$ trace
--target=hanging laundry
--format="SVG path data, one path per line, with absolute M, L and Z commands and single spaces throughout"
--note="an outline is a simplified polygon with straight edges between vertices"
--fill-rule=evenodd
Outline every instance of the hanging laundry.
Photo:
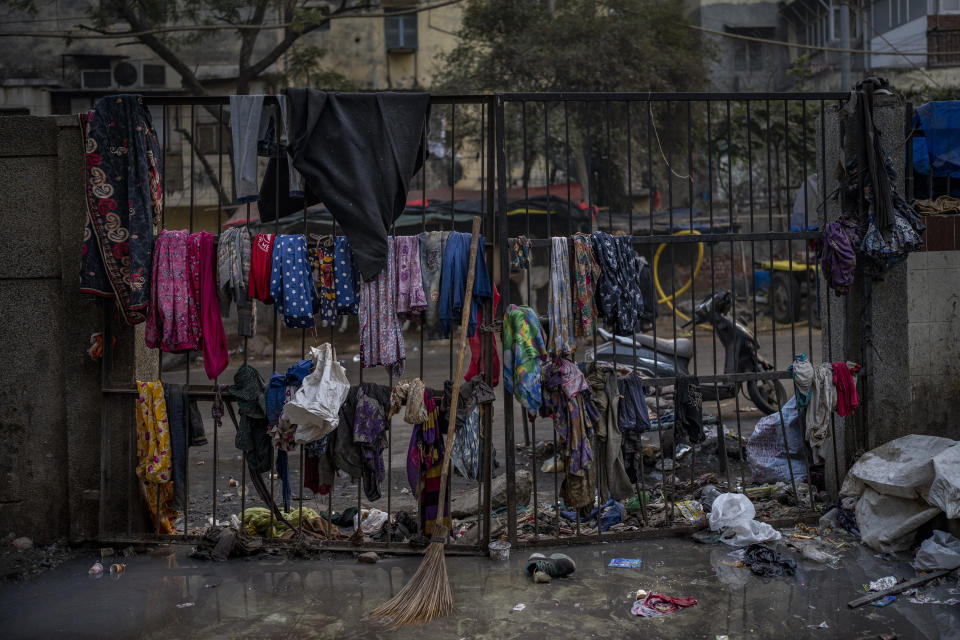
M 444 335 L 450 335 L 456 319 L 460 319 L 466 290 L 466 282 L 468 274 L 471 238 L 471 234 L 453 231 L 447 240 L 444 251 L 438 314 Z M 475 271 L 475 278 L 468 325 L 467 337 L 472 337 L 476 330 L 477 312 L 492 295 L 492 285 L 486 265 L 484 243 L 482 235 L 479 240 Z
M 282 378 L 276 371 L 272 376 L 266 398 L 266 411 L 269 424 L 268 431 L 272 438 L 273 445 L 281 450 L 292 451 L 296 449 L 295 436 L 297 425 L 292 423 L 285 415 L 283 409 L 300 387 L 303 380 L 310 372 L 313 365 L 312 361 L 304 359 L 289 367 Z
M 292 398 L 284 407 L 284 419 L 297 424 L 295 442 L 299 444 L 308 444 L 328 435 L 336 429 L 339 421 L 339 411 L 349 391 L 350 385 L 344 368 L 337 360 L 332 344 L 328 342 L 311 348 L 311 358 L 314 366 L 312 372 L 303 379 L 301 385 Z
M 697 377 L 693 376 L 682 376 L 677 379 L 675 402 L 675 424 L 686 433 L 690 443 L 695 444 L 706 440 L 703 431 L 702 396 Z
M 530 241 L 524 236 L 520 236 L 511 240 L 510 259 L 510 267 L 511 273 L 517 273 L 530 268 Z
M 290 150 L 293 167 L 303 175 L 306 188 L 324 202 L 349 239 L 362 280 L 372 282 L 389 262 L 387 239 L 392 223 L 403 213 L 410 180 L 423 164 L 424 125 L 429 109 L 429 95 L 424 93 L 329 93 L 308 89 L 285 89 L 290 109 Z
M 232 139 L 234 184 L 238 202 L 244 203 L 262 200 L 258 183 L 258 156 L 276 157 L 280 153 L 285 155 L 288 142 L 286 95 L 270 96 L 279 102 L 280 110 L 278 115 L 276 106 L 264 103 L 265 95 L 230 95 L 230 124 Z M 287 185 L 290 197 L 303 197 L 302 178 L 296 169 L 289 169 Z
M 411 425 L 422 424 L 427 418 L 427 412 L 423 400 L 425 388 L 420 377 L 412 380 L 402 380 L 395 382 L 391 392 L 391 405 L 387 415 L 388 420 L 400 412 L 401 408 L 405 405 L 404 421 Z
M 503 324 L 504 376 L 505 390 L 513 395 L 529 413 L 534 414 L 540 409 L 542 401 L 541 384 L 541 368 L 547 357 L 546 341 L 536 313 L 528 306 L 509 305 Z
M 476 332 L 473 337 L 469 338 L 468 343 L 470 348 L 471 356 L 467 371 L 464 376 L 464 380 L 469 380 L 484 373 L 482 342 L 481 332 Z M 491 336 L 492 348 L 492 365 L 491 380 L 492 386 L 496 387 L 499 382 L 500 372 L 500 363 L 496 341 L 496 332 L 492 332 Z M 496 318 L 500 297 L 499 291 L 494 284 L 493 291 L 493 303 L 491 313 Z M 476 322 L 479 327 L 482 323 L 482 309 L 477 312 Z
M 439 307 L 441 275 L 445 245 L 450 233 L 449 231 L 433 231 L 419 233 L 420 247 L 420 258 L 424 292 L 426 297 L 425 324 L 428 337 L 434 339 L 441 337 L 442 333 L 439 323 Z
M 859 406 L 859 398 L 854 379 L 851 373 L 851 366 L 855 371 L 859 371 L 859 366 L 852 363 L 844 362 L 834 362 L 832 366 L 833 372 L 832 381 L 836 390 L 837 400 L 837 414 L 841 417 L 845 417 L 853 414 L 854 410 Z
M 418 509 L 420 530 L 427 536 L 432 535 L 434 524 L 438 515 L 442 463 L 445 449 L 443 440 L 442 425 L 439 420 L 439 411 L 432 393 L 426 391 L 424 395 L 424 405 L 427 411 L 427 421 L 415 426 L 411 437 L 407 459 L 407 474 L 411 490 L 418 500 Z M 451 523 L 449 513 L 450 492 L 448 490 L 443 512 L 442 525 L 449 531 Z
M 359 274 L 356 269 L 353 261 L 348 241 L 345 236 L 336 236 L 335 241 L 335 275 L 337 312 L 341 315 L 357 315 L 359 303 L 356 291 L 359 287 Z
M 141 484 L 149 512 L 160 534 L 175 534 L 174 526 L 178 513 L 174 505 L 174 487 L 172 474 L 171 445 L 163 386 L 160 381 L 152 382 L 137 381 L 139 396 L 137 403 L 137 451 L 138 463 L 136 469 L 136 474 Z
M 203 420 L 196 399 L 191 399 L 187 392 L 187 386 L 183 384 L 165 383 L 163 387 L 165 404 L 167 409 L 167 421 L 171 442 L 170 446 L 174 492 L 174 505 L 184 510 L 186 506 L 187 447 L 207 445 L 207 439 L 204 432 Z
M 385 366 L 392 370 L 394 375 L 398 376 L 402 375 L 405 361 L 405 351 L 403 334 L 397 316 L 396 298 L 397 294 L 396 279 L 396 265 L 393 254 L 394 248 L 393 238 L 388 238 L 388 254 L 387 267 L 371 282 L 362 282 L 360 286 L 360 301 L 359 306 L 361 342 L 360 349 L 361 367 Z
M 189 232 L 185 230 L 162 230 L 157 238 L 150 292 L 151 303 L 145 326 L 145 343 L 150 348 L 158 348 L 169 353 L 178 353 L 199 349 L 202 343 L 202 333 L 200 315 L 200 265 L 198 245 L 192 241 Z
M 267 430 L 268 424 L 264 391 L 264 382 L 258 371 L 248 364 L 242 364 L 234 376 L 234 383 L 229 389 L 230 394 L 236 399 L 240 415 L 235 441 L 235 446 L 246 455 L 246 461 L 251 474 L 259 474 L 269 471 L 271 466 L 271 437 Z
M 608 324 L 616 335 L 631 335 L 638 329 L 644 314 L 644 302 L 641 288 L 640 269 L 641 265 L 639 257 L 633 249 L 630 236 L 612 236 L 604 232 L 596 231 L 591 235 L 592 247 L 601 272 L 597 282 L 595 295 L 598 313 L 605 318 Z
M 808 405 L 805 412 L 805 437 L 811 446 L 813 463 L 818 464 L 824 461 L 823 452 L 824 444 L 829 434 L 830 416 L 837 405 L 837 392 L 833 382 L 833 368 L 830 362 L 814 367 L 808 397 Z
M 588 337 L 593 335 L 596 322 L 596 305 L 594 299 L 597 280 L 600 274 L 600 268 L 595 259 L 589 234 L 578 233 L 573 237 L 575 270 L 574 275 L 575 286 L 574 291 L 574 332 L 576 337 Z
M 314 313 L 319 309 L 319 300 L 307 256 L 307 246 L 306 237 L 302 234 L 277 236 L 273 252 L 270 294 L 276 303 L 278 311 L 283 314 L 286 326 L 292 328 L 309 328 L 314 326 Z
M 281 489 L 283 508 L 285 512 L 290 512 L 292 490 L 289 475 L 289 464 L 287 451 L 279 448 L 276 454 L 275 468 L 277 476 L 281 483 Z
M 561 496 L 567 506 L 578 508 L 592 504 L 595 496 L 595 474 L 590 472 L 594 456 L 591 444 L 600 415 L 592 401 L 589 387 L 581 370 L 570 360 L 554 356 L 543 368 L 543 402 L 540 408 L 540 416 L 551 419 L 560 442 L 565 472 Z
M 216 281 L 217 264 L 215 254 L 213 235 L 204 231 L 191 235 L 192 240 L 197 243 L 197 250 L 199 258 L 200 280 L 200 319 L 203 338 L 203 359 L 205 372 L 210 380 L 214 380 L 225 370 L 229 363 L 229 355 L 224 328 L 219 310 Z
M 483 473 L 481 445 L 482 439 L 481 406 L 486 405 L 485 411 L 492 411 L 492 404 L 496 398 L 492 388 L 479 377 L 475 377 L 461 386 L 459 395 L 455 425 L 456 430 L 451 457 L 452 466 L 467 480 L 482 481 Z M 448 383 L 451 389 L 445 395 L 452 394 L 452 384 Z
M 221 316 L 229 317 L 231 301 L 236 303 L 238 320 L 238 335 L 249 337 L 254 336 L 255 308 L 248 296 L 248 286 L 251 257 L 251 239 L 247 230 L 240 227 L 232 227 L 222 231 L 219 239 L 217 255 L 218 269 L 218 288 Z
M 591 400 L 597 409 L 599 414 L 596 433 L 597 439 L 596 451 L 599 474 L 597 489 L 602 500 L 609 498 L 617 501 L 629 498 L 635 492 L 630 475 L 625 464 L 622 449 L 622 437 L 618 419 L 620 401 L 617 376 L 613 368 L 594 362 L 584 364 L 586 379 L 591 391 Z M 631 466 L 636 461 L 630 459 Z
M 811 363 L 808 361 L 805 353 L 801 353 L 796 355 L 792 364 L 788 366 L 788 371 L 791 372 L 794 383 L 798 410 L 806 407 L 809 402 L 809 395 L 814 373 L 814 369 Z
M 121 315 L 128 324 L 136 324 L 146 320 L 152 289 L 154 226 L 160 224 L 163 208 L 163 189 L 160 163 L 161 148 L 147 108 L 143 105 L 140 95 L 111 95 L 98 100 L 93 109 L 81 118 L 85 146 L 86 216 L 81 257 L 80 288 L 82 292 L 113 299 Z
M 383 453 L 386 443 L 389 424 L 386 417 L 390 401 L 390 387 L 368 383 L 361 383 L 357 392 L 353 423 L 353 441 L 359 448 L 362 458 L 362 475 L 364 491 L 370 501 L 377 501 L 381 495 L 381 484 L 384 480 L 385 472 Z
M 335 258 L 335 241 L 333 235 L 326 235 L 318 238 L 316 243 L 308 248 L 308 259 L 310 263 L 319 300 L 319 306 L 318 319 L 321 326 L 331 326 L 337 323 L 337 297 L 334 262 Z
M 423 283 L 423 276 L 421 268 L 419 240 L 419 236 L 396 236 L 394 240 L 394 255 L 396 262 L 397 286 L 397 313 L 408 315 L 420 314 L 426 309 L 427 303 Z
M 549 301 L 549 332 L 548 350 L 559 355 L 569 355 L 575 352 L 576 346 L 573 329 L 571 325 L 571 315 L 573 311 L 571 299 L 571 287 L 567 241 L 566 237 L 553 237 L 552 242 Z
M 272 273 L 272 257 L 276 236 L 272 234 L 257 234 L 252 243 L 248 294 L 250 298 L 260 300 L 270 305 L 273 301 L 270 292 L 270 288 Z
M 635 371 L 618 378 L 617 382 L 620 395 L 618 423 L 622 431 L 636 431 L 641 432 L 653 429 L 649 416 L 649 410 L 647 406 L 643 389 L 643 378 Z
M 853 284 L 856 264 L 856 255 L 855 248 L 859 242 L 859 237 L 856 224 L 845 216 L 841 216 L 838 220 L 826 223 L 822 234 L 820 250 L 820 261 L 823 266 L 825 280 L 838 296 L 847 294 Z

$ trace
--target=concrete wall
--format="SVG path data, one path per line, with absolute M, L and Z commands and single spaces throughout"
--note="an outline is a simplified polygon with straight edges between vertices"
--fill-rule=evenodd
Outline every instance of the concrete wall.
M 0 352 L 4 359 L 0 375 L 0 489 L 0 532 L 26 535 L 41 543 L 66 536 L 75 541 L 95 539 L 98 535 L 102 486 L 100 457 L 102 441 L 120 440 L 101 429 L 101 366 L 86 354 L 91 335 L 103 326 L 103 303 L 78 293 L 78 275 L 85 210 L 82 141 L 78 121 L 72 117 L 23 117 L 0 117 L 0 227 L 0 309 Z M 139 353 L 134 349 L 131 328 L 117 334 L 117 348 L 110 354 L 114 376 L 110 383 L 131 386 Z M 115 418 L 105 424 L 133 428 L 133 404 L 128 397 L 105 404 Z M 126 465 L 117 473 L 115 494 L 125 493 L 132 486 L 132 468 Z M 140 356 L 141 374 L 150 375 L 149 357 Z M 127 506 L 123 505 L 125 527 Z
M 916 432 L 960 439 L 960 423 L 954 415 L 960 399 L 960 347 L 956 342 L 960 320 L 960 254 L 955 221 L 949 221 L 951 243 L 943 244 L 943 232 L 926 233 L 926 250 L 910 255 L 906 261 L 886 271 L 881 279 L 869 279 L 858 264 L 854 286 L 849 294 L 840 298 L 822 286 L 821 302 L 829 320 L 829 339 L 823 341 L 822 361 L 852 360 L 864 365 L 858 381 L 863 403 L 852 417 L 835 419 L 837 460 L 835 466 L 829 443 L 826 467 L 828 488 L 835 492 L 856 450 L 869 450 L 898 437 Z M 877 97 L 874 120 L 885 134 L 881 137 L 884 150 L 894 158 L 901 157 L 905 110 L 897 96 Z M 820 125 L 826 128 L 825 167 L 836 167 L 840 156 L 839 135 L 840 113 L 833 107 Z M 826 193 L 832 193 L 837 186 L 836 172 L 819 167 L 820 175 L 827 176 Z M 841 214 L 837 200 L 827 200 L 826 220 L 834 220 Z M 903 194 L 902 171 L 895 187 Z

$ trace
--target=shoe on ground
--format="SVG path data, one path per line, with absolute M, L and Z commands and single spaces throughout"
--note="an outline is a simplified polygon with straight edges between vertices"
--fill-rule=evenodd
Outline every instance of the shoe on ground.
M 534 553 L 528 558 L 528 562 L 525 570 L 527 575 L 531 576 L 537 571 L 545 573 L 552 578 L 564 577 L 574 572 L 576 568 L 575 563 L 570 557 L 564 554 L 552 554 L 549 558 L 539 553 Z

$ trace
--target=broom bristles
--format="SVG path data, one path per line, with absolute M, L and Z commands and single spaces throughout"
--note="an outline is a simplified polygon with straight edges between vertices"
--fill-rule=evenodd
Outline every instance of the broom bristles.
M 440 540 L 435 539 L 429 545 L 417 571 L 399 593 L 393 598 L 371 612 L 371 616 L 390 620 L 394 628 L 409 624 L 425 623 L 435 618 L 446 615 L 452 610 L 453 604 L 452 590 L 448 579 L 444 553 L 444 544 L 441 540 L 447 535 L 445 531 L 436 531 Z

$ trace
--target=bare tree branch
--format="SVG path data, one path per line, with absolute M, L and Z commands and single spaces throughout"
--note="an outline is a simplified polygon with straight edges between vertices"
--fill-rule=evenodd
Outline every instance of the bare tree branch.
M 198 148 L 190 132 L 185 128 L 177 126 L 174 130 L 182 136 L 187 142 L 190 147 L 192 153 L 198 158 L 205 173 L 213 186 L 216 190 L 221 203 L 225 207 L 231 205 L 231 200 L 225 192 L 224 188 L 213 168 Z M 223 129 L 222 127 L 217 135 L 222 135 Z

